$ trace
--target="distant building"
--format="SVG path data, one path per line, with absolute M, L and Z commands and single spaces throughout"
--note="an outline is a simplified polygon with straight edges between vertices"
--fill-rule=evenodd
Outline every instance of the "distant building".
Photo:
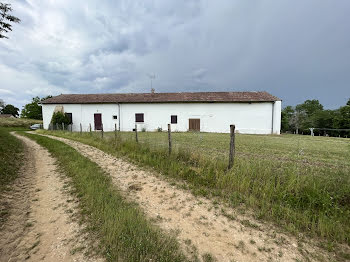
M 138 130 L 155 131 L 159 128 L 167 130 L 167 124 L 171 124 L 172 131 L 197 131 L 208 132 L 229 133 L 231 124 L 236 124 L 236 132 L 248 134 L 280 134 L 281 114 L 281 100 L 266 92 L 213 92 L 153 93 L 108 94 L 64 94 L 47 99 L 42 102 L 43 112 L 43 125 L 46 130 L 49 126 L 54 111 L 62 111 L 71 119 L 73 131 L 79 131 L 81 123 L 83 131 L 88 131 L 90 126 L 92 130 L 99 130 L 112 131 L 115 127 L 122 131 L 132 131 L 137 124 Z
M 16 118 L 11 114 L 0 114 L 0 118 Z

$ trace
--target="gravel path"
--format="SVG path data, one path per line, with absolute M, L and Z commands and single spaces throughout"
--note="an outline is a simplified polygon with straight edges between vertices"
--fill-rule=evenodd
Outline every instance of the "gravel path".
M 323 256 L 328 260 L 325 252 L 317 248 L 313 244 L 301 243 L 295 238 L 279 232 L 271 225 L 263 224 L 248 215 L 243 215 L 228 207 L 201 197 L 195 197 L 190 192 L 180 189 L 175 182 L 168 181 L 159 175 L 143 169 L 121 159 L 105 153 L 97 148 L 78 142 L 53 136 L 47 136 L 63 142 L 71 146 L 97 164 L 111 175 L 114 183 L 121 189 L 125 196 L 139 204 L 146 214 L 162 228 L 170 232 L 174 232 L 186 253 L 190 256 L 197 256 L 204 261 L 211 261 L 209 257 L 222 261 L 306 261 L 306 255 L 309 261 L 314 261 L 314 258 Z

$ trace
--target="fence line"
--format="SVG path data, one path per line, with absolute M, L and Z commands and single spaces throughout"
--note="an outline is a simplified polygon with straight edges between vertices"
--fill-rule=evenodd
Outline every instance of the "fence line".
M 158 131 L 164 135 L 159 135 L 156 139 L 152 139 L 152 132 L 141 131 L 142 135 L 140 135 L 137 124 L 136 123 L 133 132 L 123 132 L 117 131 L 117 124 L 114 125 L 114 130 L 105 134 L 103 124 L 101 124 L 101 130 L 95 130 L 95 132 L 92 132 L 92 127 L 91 122 L 88 126 L 84 126 L 79 122 L 79 129 L 75 130 L 78 134 L 83 135 L 83 131 L 86 130 L 92 136 L 100 137 L 102 139 L 109 139 L 114 140 L 115 143 L 120 140 L 123 141 L 128 141 L 133 140 L 137 143 L 141 143 L 149 147 L 155 149 L 167 148 L 168 154 L 169 156 L 173 153 L 174 149 L 184 151 L 193 152 L 193 144 L 190 145 L 179 141 L 174 144 L 171 127 L 171 124 L 168 124 L 168 128 L 167 132 Z M 229 145 L 229 151 L 216 152 L 216 154 L 212 156 L 213 160 L 214 161 L 228 157 L 228 169 L 230 169 L 234 166 L 235 150 L 235 125 L 230 125 L 230 137 L 228 141 Z M 65 125 L 63 123 L 61 128 L 57 125 L 49 124 L 49 130 L 61 130 L 73 132 L 73 124 Z M 206 142 L 203 139 L 203 134 L 199 132 L 193 132 L 195 138 L 194 142 L 195 144 L 199 143 L 200 145 Z M 102 132 L 99 135 L 97 131 Z

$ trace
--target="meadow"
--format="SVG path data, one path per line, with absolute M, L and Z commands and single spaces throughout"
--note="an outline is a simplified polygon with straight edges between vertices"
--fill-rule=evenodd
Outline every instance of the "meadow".
M 172 133 L 172 139 L 174 148 L 172 154 L 168 156 L 168 149 L 167 132 L 138 132 L 139 143 L 135 143 L 135 134 L 130 132 L 104 133 L 103 140 L 100 133 L 74 133 L 59 131 L 39 131 L 76 140 L 92 145 L 116 156 L 123 156 L 136 163 L 153 168 L 162 175 L 171 177 L 183 182 L 182 186 L 196 194 L 219 199 L 239 208 L 243 213 L 246 208 L 252 209 L 256 218 L 270 221 L 295 234 L 301 233 L 324 240 L 329 249 L 333 248 L 334 243 L 343 243 L 350 244 L 350 140 L 342 138 L 317 137 L 293 135 L 270 136 L 237 134 L 235 163 L 232 169 L 227 170 L 229 143 L 229 134 L 193 133 Z

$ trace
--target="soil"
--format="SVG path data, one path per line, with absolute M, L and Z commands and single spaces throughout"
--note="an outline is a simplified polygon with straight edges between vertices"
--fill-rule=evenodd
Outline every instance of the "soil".
M 163 229 L 175 234 L 188 256 L 193 257 L 199 257 L 201 261 L 317 261 L 321 260 L 326 261 L 334 260 L 330 254 L 319 248 L 311 240 L 305 241 L 284 233 L 278 227 L 256 220 L 248 212 L 239 211 L 217 201 L 195 196 L 187 190 L 183 190 L 178 182 L 168 179 L 161 175 L 130 163 L 123 159 L 117 158 L 89 145 L 66 139 L 52 136 L 48 137 L 61 141 L 71 146 L 97 164 L 111 175 L 114 184 L 131 200 L 137 202 L 149 218 Z
M 0 261 L 6 262 L 15 261 L 102 261 L 101 259 L 93 256 L 87 257 L 83 253 L 86 248 L 87 238 L 86 233 L 82 233 L 85 225 L 79 225 L 76 218 L 78 213 L 77 208 L 78 202 L 69 192 L 69 180 L 56 171 L 55 159 L 50 155 L 48 151 L 33 141 L 24 137 L 11 133 L 24 142 L 25 148 L 25 155 L 24 164 L 20 172 L 19 176 L 12 185 L 12 189 L 1 196 L 0 208 L 7 208 L 9 215 L 0 229 Z

